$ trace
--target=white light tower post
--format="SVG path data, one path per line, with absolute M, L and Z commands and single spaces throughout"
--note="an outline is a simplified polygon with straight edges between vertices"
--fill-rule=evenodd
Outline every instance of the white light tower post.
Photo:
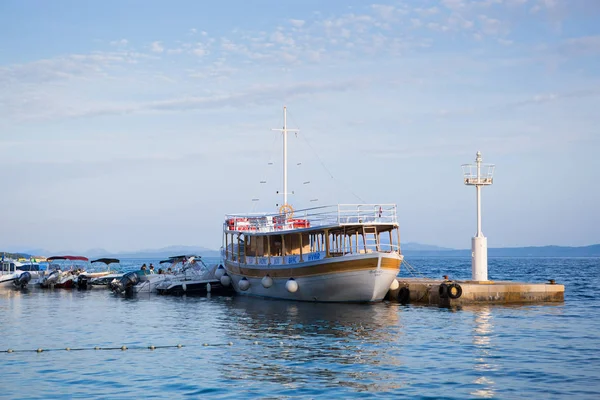
M 472 239 L 472 281 L 488 281 L 487 264 L 487 238 L 483 236 L 481 228 L 481 186 L 492 185 L 495 165 L 491 164 L 482 164 L 481 152 L 476 152 L 476 164 L 466 164 L 462 165 L 464 180 L 464 185 L 476 186 L 477 206 L 477 233 Z

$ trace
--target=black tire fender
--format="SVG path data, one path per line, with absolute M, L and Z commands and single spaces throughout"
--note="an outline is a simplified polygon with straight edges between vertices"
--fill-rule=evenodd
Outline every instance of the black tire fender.
M 438 290 L 439 296 L 441 298 L 448 298 L 448 284 L 445 283 L 441 283 Z
M 447 295 L 452 299 L 457 299 L 461 297 L 462 293 L 462 287 L 457 283 L 453 283 L 447 287 Z
M 405 286 L 404 286 L 400 288 L 398 294 L 398 301 L 403 304 L 405 304 L 409 302 L 410 300 L 410 292 L 409 287 Z

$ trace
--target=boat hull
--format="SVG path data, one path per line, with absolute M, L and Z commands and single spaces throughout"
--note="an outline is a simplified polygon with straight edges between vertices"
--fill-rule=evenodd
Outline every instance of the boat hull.
M 156 293 L 156 289 L 158 285 L 166 279 L 167 279 L 168 275 L 158 274 L 153 274 L 151 275 L 147 275 L 141 278 L 140 282 L 132 287 L 132 293 Z
M 208 293 L 220 295 L 233 291 L 231 287 L 224 287 L 219 280 L 190 280 L 188 281 L 176 281 L 165 287 L 159 287 L 157 290 L 159 294 L 179 296 L 184 295 L 205 295 Z M 210 285 L 210 290 L 208 289 L 208 285 Z
M 311 263 L 306 263 L 290 265 L 264 266 L 240 264 L 226 261 L 225 268 L 231 279 L 231 284 L 237 293 L 265 297 L 289 300 L 327 302 L 378 302 L 382 300 L 388 291 L 392 282 L 398 274 L 402 260 L 402 256 L 396 253 L 371 253 L 329 258 Z M 286 284 L 291 277 L 295 280 L 298 287 L 296 291 L 292 293 L 286 288 Z M 267 288 L 263 286 L 262 279 L 268 274 L 272 279 L 272 285 Z M 240 289 L 240 281 L 244 278 L 249 281 L 249 287 L 245 290 Z

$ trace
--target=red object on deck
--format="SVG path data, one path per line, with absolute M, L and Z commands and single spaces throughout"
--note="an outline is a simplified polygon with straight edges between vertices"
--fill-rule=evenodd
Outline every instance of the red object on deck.
M 248 218 L 242 218 L 231 218 L 226 221 L 227 222 L 228 230 L 244 231 L 249 230 L 256 230 L 256 227 L 251 225 Z
M 306 228 L 310 227 L 310 223 L 308 220 L 302 219 L 292 219 L 288 221 L 292 224 L 292 226 L 295 228 Z

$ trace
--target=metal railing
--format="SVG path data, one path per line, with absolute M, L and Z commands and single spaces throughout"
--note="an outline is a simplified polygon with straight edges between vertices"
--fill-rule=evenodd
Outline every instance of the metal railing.
M 397 208 L 395 204 L 338 204 L 340 205 L 325 206 L 296 210 L 291 213 L 261 213 L 227 214 L 224 225 L 224 230 L 234 231 L 269 232 L 287 230 L 304 229 L 312 227 L 343 225 L 375 225 L 379 224 L 392 225 L 397 225 Z
M 478 177 L 477 168 L 478 168 L 477 164 L 462 164 L 463 174 L 463 179 L 465 184 L 470 185 L 488 185 L 493 183 L 493 177 L 495 169 L 495 164 L 480 164 L 480 174 Z

